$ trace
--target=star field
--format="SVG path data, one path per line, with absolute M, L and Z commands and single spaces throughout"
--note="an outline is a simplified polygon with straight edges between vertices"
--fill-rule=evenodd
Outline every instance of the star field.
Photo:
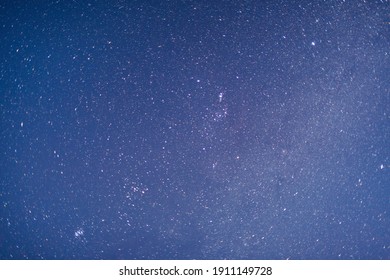
M 390 259 L 390 187 L 389 2 L 385 0 L 279 1 L 83 1 L 8 1 L 0 4 L 0 114 L 0 259 Z

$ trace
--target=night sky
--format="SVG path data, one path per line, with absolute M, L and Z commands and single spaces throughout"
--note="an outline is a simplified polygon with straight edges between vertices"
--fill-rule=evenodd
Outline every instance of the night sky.
M 12 1 L 2 0 L 0 6 L 0 154 L 0 259 L 390 259 L 390 2 L 385 0 L 263 1 L 151 1 L 104 0 Z

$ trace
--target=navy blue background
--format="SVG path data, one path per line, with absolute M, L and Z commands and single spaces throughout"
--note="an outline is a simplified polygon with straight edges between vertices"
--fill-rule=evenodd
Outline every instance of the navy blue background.
M 128 1 L 122 0 L 108 1 L 3 1 L 0 5 L 0 106 L 1 114 L 0 147 L 0 259 L 390 259 L 390 254 L 390 155 L 389 38 L 389 1 Z

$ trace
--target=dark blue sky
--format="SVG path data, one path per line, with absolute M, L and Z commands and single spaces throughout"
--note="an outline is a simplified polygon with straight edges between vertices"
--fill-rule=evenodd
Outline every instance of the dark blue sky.
M 333 0 L 329 1 L 107 1 L 3 1 L 0 5 L 0 107 L 1 113 L 0 148 L 0 259 L 390 259 L 390 94 L 389 34 L 390 10 L 388 1 Z

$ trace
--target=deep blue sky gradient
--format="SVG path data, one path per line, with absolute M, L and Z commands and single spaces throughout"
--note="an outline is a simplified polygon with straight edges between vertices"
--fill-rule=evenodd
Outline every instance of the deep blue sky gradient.
M 390 94 L 390 39 L 390 1 L 333 0 L 329 1 L 110 1 L 59 0 L 55 1 L 3 1 L 0 5 L 0 128 L 0 259 L 390 259 Z

